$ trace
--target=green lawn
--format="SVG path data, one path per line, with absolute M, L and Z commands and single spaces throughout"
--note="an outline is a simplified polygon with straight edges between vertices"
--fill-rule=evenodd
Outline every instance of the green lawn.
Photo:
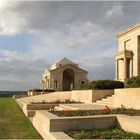
M 34 128 L 28 118 L 25 117 L 25 116 L 14 99 L 10 98 L 0 98 L 0 139 L 42 139 L 41 137 L 38 133 Z

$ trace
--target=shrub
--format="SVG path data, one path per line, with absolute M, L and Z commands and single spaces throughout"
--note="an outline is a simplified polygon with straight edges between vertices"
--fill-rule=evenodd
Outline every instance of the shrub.
M 71 137 L 75 139 L 140 139 L 140 135 L 135 133 L 129 132 L 127 132 L 121 129 L 115 128 L 98 129 L 97 129 L 95 128 L 96 129 L 86 130 L 70 130 L 66 131 L 66 135 L 67 134 Z
M 137 77 L 133 77 L 126 80 L 125 85 L 126 88 L 135 88 L 140 87 L 140 76 L 135 76 Z
M 96 81 L 89 81 L 84 83 L 79 86 L 78 90 L 82 90 L 93 89 L 113 89 L 120 88 L 124 88 L 124 83 L 119 81 L 107 80 L 98 80 Z
M 28 91 L 33 92 L 54 92 L 56 90 L 48 89 L 43 89 L 45 90 L 41 89 L 32 89 Z

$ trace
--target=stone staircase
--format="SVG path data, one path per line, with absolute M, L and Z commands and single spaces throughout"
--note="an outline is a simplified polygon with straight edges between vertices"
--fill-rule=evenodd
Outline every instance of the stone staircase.
M 98 100 L 94 103 L 92 103 L 96 105 L 107 106 L 105 105 L 112 107 L 113 107 L 113 100 L 115 95 L 111 95 L 113 96 L 109 96 L 100 100 Z

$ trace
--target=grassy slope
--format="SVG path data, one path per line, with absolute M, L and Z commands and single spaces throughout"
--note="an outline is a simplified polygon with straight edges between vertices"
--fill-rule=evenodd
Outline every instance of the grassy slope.
M 38 133 L 33 127 L 30 121 L 26 118 L 21 110 L 17 104 L 14 99 L 10 98 L 0 98 L 0 138 L 7 139 L 41 139 L 41 137 Z

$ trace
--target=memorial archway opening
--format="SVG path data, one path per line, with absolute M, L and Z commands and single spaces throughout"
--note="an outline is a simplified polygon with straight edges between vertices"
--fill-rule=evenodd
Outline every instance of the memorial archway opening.
M 68 68 L 64 70 L 63 73 L 63 91 L 69 91 L 73 89 L 74 89 L 75 79 L 75 73 L 73 69 Z

